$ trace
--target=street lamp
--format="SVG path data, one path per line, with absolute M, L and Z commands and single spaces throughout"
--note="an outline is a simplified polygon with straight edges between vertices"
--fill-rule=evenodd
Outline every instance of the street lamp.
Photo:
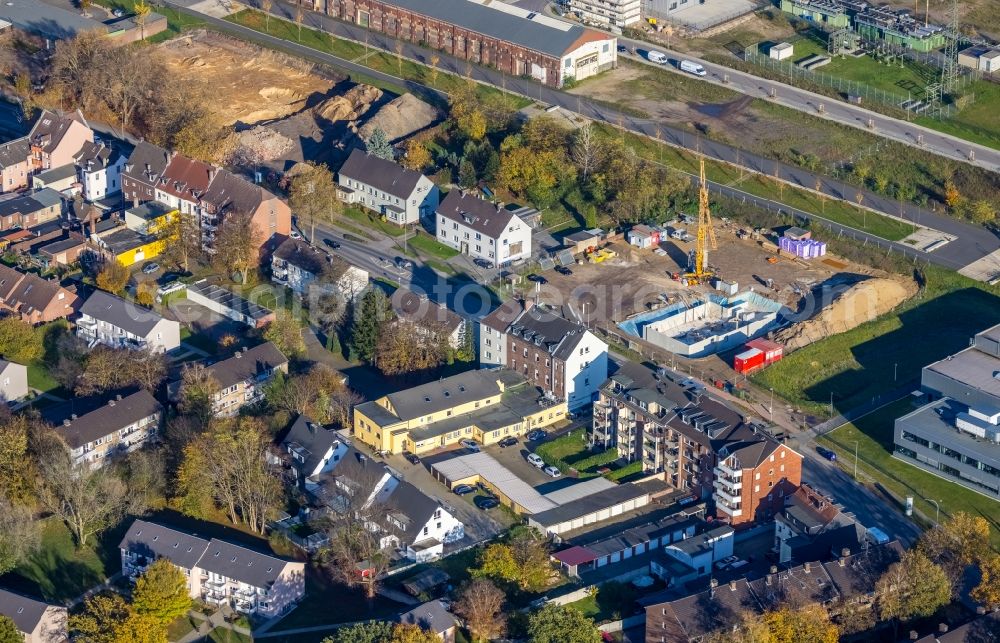
M 938 526 L 939 522 L 940 506 L 939 501 L 927 498 L 924 499 L 928 502 L 933 503 L 936 508 L 935 526 Z
M 769 392 L 770 396 L 769 401 L 769 418 L 773 423 L 773 387 L 769 387 Z
M 897 380 L 898 364 L 899 363 L 894 363 L 894 382 Z
M 855 440 L 854 443 L 855 447 L 854 470 L 854 479 L 857 480 L 858 462 L 858 451 L 859 441 Z

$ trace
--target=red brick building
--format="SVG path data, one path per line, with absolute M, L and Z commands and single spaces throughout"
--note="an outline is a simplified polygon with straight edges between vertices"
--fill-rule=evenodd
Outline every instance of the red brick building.
M 614 36 L 561 21 L 502 2 L 487 4 L 472 0 L 297 0 L 303 6 L 393 37 L 420 44 L 477 64 L 491 66 L 513 76 L 530 76 L 553 87 L 561 87 L 566 78 L 582 79 L 615 66 L 617 59 L 617 40 Z

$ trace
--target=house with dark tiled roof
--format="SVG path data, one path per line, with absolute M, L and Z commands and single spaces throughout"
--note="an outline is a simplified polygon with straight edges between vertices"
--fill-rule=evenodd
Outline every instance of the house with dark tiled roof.
M 338 197 L 347 203 L 359 205 L 384 217 L 389 221 L 400 225 L 413 224 L 431 216 L 439 205 L 439 188 L 424 175 L 417 171 L 408 169 L 394 162 L 354 149 L 338 172 Z
M 498 267 L 505 267 L 532 257 L 532 228 L 511 210 L 485 200 L 471 193 L 456 189 L 450 192 L 437 208 L 434 217 L 435 223 L 434 227 L 437 240 L 476 260 Z
M 81 306 L 81 300 L 75 292 L 61 286 L 58 281 L 44 279 L 36 274 L 23 272 L 15 268 L 0 264 L 0 310 L 13 315 L 30 324 L 40 324 L 73 315 Z
M 63 213 L 63 202 L 59 193 L 49 187 L 30 194 L 25 193 L 0 200 L 0 230 L 7 230 L 16 228 L 27 229 L 59 219 Z
M 821 560 L 827 557 L 839 555 L 845 548 L 850 551 L 857 551 L 864 539 L 865 529 L 835 501 L 804 482 L 798 489 L 785 497 L 784 506 L 775 516 L 775 543 L 778 550 L 778 561 L 782 563 Z
M 127 158 L 120 150 L 113 146 L 100 142 L 86 142 L 77 153 L 74 158 L 84 198 L 89 201 L 95 201 L 121 192 L 121 174 L 125 166 Z
M 251 348 L 243 348 L 228 358 L 210 365 L 206 368 L 218 384 L 219 390 L 213 395 L 213 409 L 218 417 L 226 417 L 236 415 L 242 407 L 260 401 L 263 397 L 265 388 L 279 372 L 288 374 L 288 360 L 272 342 L 266 342 Z
M 288 204 L 264 188 L 224 169 L 217 169 L 205 193 L 201 196 L 198 210 L 201 225 L 203 244 L 208 252 L 212 252 L 219 227 L 231 216 L 239 214 L 249 216 L 261 248 L 276 235 L 288 236 L 291 231 L 291 211 Z
M 147 349 L 156 352 L 165 352 L 180 347 L 180 324 L 176 321 L 164 318 L 154 311 L 101 290 L 95 290 L 80 308 L 81 317 L 76 322 L 78 336 L 91 345 L 102 344 L 118 348 Z
M 406 288 L 399 288 L 391 294 L 390 301 L 394 312 L 398 319 L 415 324 L 418 332 L 433 333 L 437 336 L 446 338 L 448 345 L 454 349 L 458 349 L 466 340 L 466 333 L 470 333 L 469 322 L 443 305 L 433 301 L 424 292 L 418 293 Z
M 216 538 L 207 538 L 191 532 L 144 520 L 135 520 L 119 544 L 123 575 L 133 581 L 155 560 L 165 558 L 184 572 L 189 593 L 192 598 L 217 606 L 225 605 L 240 613 L 270 618 L 286 614 L 305 596 L 304 563 L 285 559 L 263 551 Z
M 400 623 L 419 626 L 423 630 L 434 633 L 445 643 L 455 643 L 455 634 L 459 625 L 458 621 L 440 600 L 432 600 L 417 606 L 399 616 Z
M 65 607 L 53 605 L 2 589 L 0 589 L 0 615 L 10 619 L 18 631 L 24 638 L 25 643 L 62 643 L 68 640 L 68 612 Z
M 73 164 L 77 155 L 86 143 L 94 141 L 94 133 L 80 110 L 59 115 L 43 108 L 28 135 L 35 172 Z
M 347 301 L 355 300 L 367 286 L 369 276 L 367 271 L 349 264 L 337 255 L 312 246 L 302 240 L 287 238 L 272 253 L 271 265 L 272 279 L 275 283 L 286 286 L 299 295 L 307 295 L 312 287 L 319 288 L 318 292 L 335 291 Z
M 315 483 L 322 474 L 331 472 L 346 454 L 349 446 L 334 429 L 326 427 L 303 414 L 299 414 L 279 443 L 283 453 L 283 459 L 291 474 L 296 486 L 304 489 Z
M 56 432 L 64 441 L 70 450 L 75 462 L 99 468 L 113 458 L 133 451 L 156 440 L 158 436 L 163 407 L 147 390 L 141 390 L 130 393 L 74 398 L 66 402 L 46 408 L 42 413 L 43 419 L 54 426 Z
M 11 192 L 28 187 L 31 182 L 34 165 L 32 161 L 31 146 L 28 137 L 23 137 L 0 144 L 0 193 Z
M 156 191 L 165 170 L 171 159 L 171 152 L 144 141 L 140 141 L 133 150 L 122 172 L 122 184 L 123 196 L 126 202 L 134 206 L 156 199 Z

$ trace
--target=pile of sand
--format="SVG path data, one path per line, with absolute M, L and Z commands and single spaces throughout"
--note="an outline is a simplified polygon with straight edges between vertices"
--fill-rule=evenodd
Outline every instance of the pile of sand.
M 367 140 L 375 128 L 380 128 L 386 133 L 390 142 L 396 142 L 430 126 L 438 119 L 439 115 L 436 108 L 411 94 L 403 94 L 380 108 L 360 129 L 358 133 L 361 138 Z
M 377 88 L 367 85 L 356 85 L 343 94 L 326 99 L 312 108 L 314 116 L 319 120 L 323 120 L 333 123 L 340 121 L 356 121 L 366 113 L 372 104 L 381 98 L 383 92 Z
M 265 126 L 258 125 L 250 129 L 231 134 L 225 145 L 225 149 L 234 150 L 241 148 L 253 151 L 254 156 L 262 162 L 267 162 L 282 158 L 294 148 L 294 142 L 287 137 Z
M 775 339 L 790 350 L 800 348 L 813 342 L 835 334 L 844 332 L 888 312 L 917 292 L 917 285 L 911 280 L 880 278 L 871 278 L 858 283 L 842 293 L 830 304 L 813 317 L 776 333 Z

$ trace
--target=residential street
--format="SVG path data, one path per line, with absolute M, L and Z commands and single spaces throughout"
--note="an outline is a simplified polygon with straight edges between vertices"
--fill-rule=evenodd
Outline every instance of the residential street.
M 854 202 L 857 188 L 840 181 L 747 153 L 729 145 L 707 140 L 671 126 L 665 121 L 635 118 L 577 96 L 520 78 L 506 76 L 495 69 L 471 66 L 472 79 L 539 100 L 605 123 L 618 124 L 631 131 L 653 137 L 658 128 L 665 142 L 691 150 L 699 150 L 708 157 L 743 166 L 753 171 L 773 176 L 776 174 L 789 183 L 812 190 L 818 179 L 823 192 L 834 198 Z M 1000 249 L 1000 239 L 984 228 L 965 223 L 911 204 L 904 204 L 868 191 L 863 191 L 865 206 L 894 216 L 953 235 L 957 238 L 929 254 L 902 243 L 891 243 L 872 235 L 830 222 L 829 227 L 864 243 L 872 244 L 953 269 L 960 269 Z M 404 87 L 419 96 L 440 95 L 437 90 L 370 69 L 358 63 L 340 58 L 228 22 L 201 12 L 205 4 L 200 0 L 169 0 L 169 4 L 185 12 L 196 14 L 215 28 L 292 53 L 305 59 L 333 66 L 351 73 L 361 74 Z M 328 31 L 339 37 L 367 43 L 372 47 L 394 52 L 395 41 L 383 35 L 312 12 L 307 12 L 303 25 Z M 798 212 L 780 203 L 747 195 L 736 188 L 709 182 L 711 190 L 753 202 L 772 211 L 783 211 L 817 219 L 817 215 Z M 446 54 L 438 54 L 441 58 L 437 66 L 441 71 L 464 75 L 467 63 Z M 424 63 L 428 62 L 432 51 L 414 44 L 402 42 L 402 56 Z M 288 5 L 278 2 L 271 12 L 291 20 L 294 10 Z

